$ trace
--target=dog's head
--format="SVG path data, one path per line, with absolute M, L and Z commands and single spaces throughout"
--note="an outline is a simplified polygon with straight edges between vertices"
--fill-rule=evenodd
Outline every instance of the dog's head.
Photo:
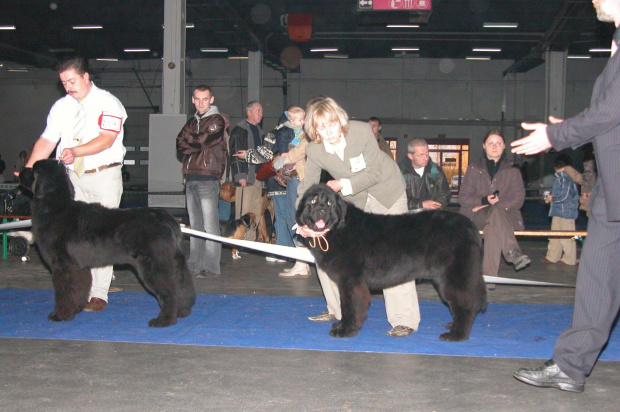
M 296 221 L 299 226 L 307 225 L 311 229 L 315 231 L 322 231 L 328 229 L 334 229 L 343 226 L 347 208 L 346 202 L 340 198 L 340 196 L 327 186 L 323 184 L 316 184 L 309 188 L 305 193 L 299 203 L 296 214 Z
M 255 214 L 250 212 L 248 212 L 241 217 L 242 222 L 243 222 L 247 229 L 252 229 L 252 230 L 256 229 L 256 221 Z
M 35 198 L 43 198 L 50 193 L 54 193 L 54 196 L 64 199 L 68 198 L 73 200 L 74 196 L 74 190 L 66 171 L 66 167 L 59 161 L 52 159 L 46 159 L 35 162 L 32 169 L 32 177 L 25 176 L 25 179 L 30 178 L 33 182 L 30 186 Z M 22 178 L 20 172 L 20 180 Z

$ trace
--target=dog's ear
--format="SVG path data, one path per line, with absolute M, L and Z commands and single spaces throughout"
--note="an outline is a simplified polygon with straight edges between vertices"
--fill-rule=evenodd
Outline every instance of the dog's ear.
M 338 223 L 337 228 L 341 228 L 345 226 L 345 220 L 347 212 L 348 207 L 348 203 L 338 194 L 334 193 L 334 199 L 336 207 L 335 208 L 336 212 L 338 215 Z
M 24 167 L 20 172 L 19 175 L 19 179 L 20 185 L 28 189 L 32 189 L 32 186 L 34 182 L 34 173 L 32 168 L 28 168 Z

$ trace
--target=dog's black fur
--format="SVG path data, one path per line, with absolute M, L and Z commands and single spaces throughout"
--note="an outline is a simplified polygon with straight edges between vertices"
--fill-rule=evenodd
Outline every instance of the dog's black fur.
M 252 228 L 256 230 L 256 219 L 254 214 L 249 212 L 245 214 L 238 219 L 228 221 L 222 220 L 219 221 L 220 231 L 220 235 L 224 237 L 242 240 L 246 235 L 247 231 Z M 233 247 L 232 250 L 232 258 L 237 260 L 241 258 L 237 248 Z
M 164 211 L 147 208 L 121 209 L 109 209 L 97 204 L 92 204 L 74 200 L 74 190 L 63 164 L 49 159 L 36 162 L 32 170 L 34 175 L 32 209 L 32 230 L 41 256 L 51 269 L 55 295 L 55 309 L 47 318 L 52 321 L 70 320 L 86 306 L 92 281 L 90 269 L 115 264 L 130 264 L 135 267 L 139 278 L 147 290 L 157 298 L 161 310 L 158 317 L 149 321 L 148 326 L 163 327 L 175 324 L 178 317 L 188 317 L 195 302 L 195 289 L 181 247 L 182 236 L 179 225 L 171 215 Z M 27 168 L 21 175 L 22 184 L 28 185 L 32 174 Z
M 440 335 L 440 340 L 451 341 L 467 340 L 477 313 L 486 309 L 486 286 L 481 272 L 482 252 L 481 238 L 475 225 L 463 215 L 447 211 L 425 211 L 415 214 L 391 215 L 380 215 L 367 213 L 347 202 L 325 185 L 313 185 L 302 197 L 296 215 L 297 224 L 304 225 L 315 231 L 330 229 L 325 235 L 325 239 L 308 242 L 317 264 L 338 285 L 341 302 L 342 320 L 334 323 L 330 332 L 330 336 L 343 337 L 356 335 L 366 318 L 370 299 L 370 289 L 381 289 L 391 287 L 419 278 L 426 278 L 432 280 L 442 298 L 449 306 L 454 320 L 446 326 L 450 331 Z

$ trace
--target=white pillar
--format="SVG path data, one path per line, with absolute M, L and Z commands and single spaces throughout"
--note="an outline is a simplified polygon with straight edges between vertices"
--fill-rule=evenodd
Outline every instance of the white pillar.
M 258 51 L 254 52 L 248 52 L 248 101 L 261 101 L 262 79 L 262 52 Z
M 148 205 L 152 207 L 162 207 L 185 208 L 185 203 L 182 170 L 182 166 L 176 148 L 176 137 L 187 119 L 185 103 L 185 66 L 186 0 L 164 0 L 164 46 L 162 84 L 162 114 L 150 115 L 149 124 Z
M 545 122 L 549 116 L 554 116 L 563 119 L 565 111 L 566 66 L 567 58 L 567 51 L 559 52 L 547 51 L 545 54 Z
M 183 114 L 186 112 L 185 103 L 185 64 L 186 26 L 186 0 L 164 0 L 164 32 L 162 92 L 162 114 Z

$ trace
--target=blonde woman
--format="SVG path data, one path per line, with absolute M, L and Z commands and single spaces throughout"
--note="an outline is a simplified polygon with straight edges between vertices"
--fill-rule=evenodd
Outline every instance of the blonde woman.
M 312 184 L 319 183 L 322 169 L 326 171 L 334 178 L 326 183 L 333 191 L 338 193 L 346 200 L 367 212 L 381 214 L 400 214 L 407 213 L 407 203 L 404 180 L 397 165 L 390 156 L 380 150 L 370 127 L 366 122 L 350 121 L 346 112 L 330 97 L 319 97 L 309 101 L 306 111 L 305 132 L 310 141 L 306 147 L 306 165 L 305 176 L 298 189 L 298 200 Z M 414 281 L 383 290 L 388 321 L 393 328 L 386 334 L 395 337 L 406 336 L 417 331 L 420 320 L 420 315 L 415 282 Z M 340 297 L 337 286 L 320 267 L 316 267 L 327 304 L 327 310 L 317 316 L 309 317 L 310 321 L 323 322 L 341 319 Z M 322 235 L 305 226 L 298 229 L 298 233 L 305 237 L 314 237 Z

